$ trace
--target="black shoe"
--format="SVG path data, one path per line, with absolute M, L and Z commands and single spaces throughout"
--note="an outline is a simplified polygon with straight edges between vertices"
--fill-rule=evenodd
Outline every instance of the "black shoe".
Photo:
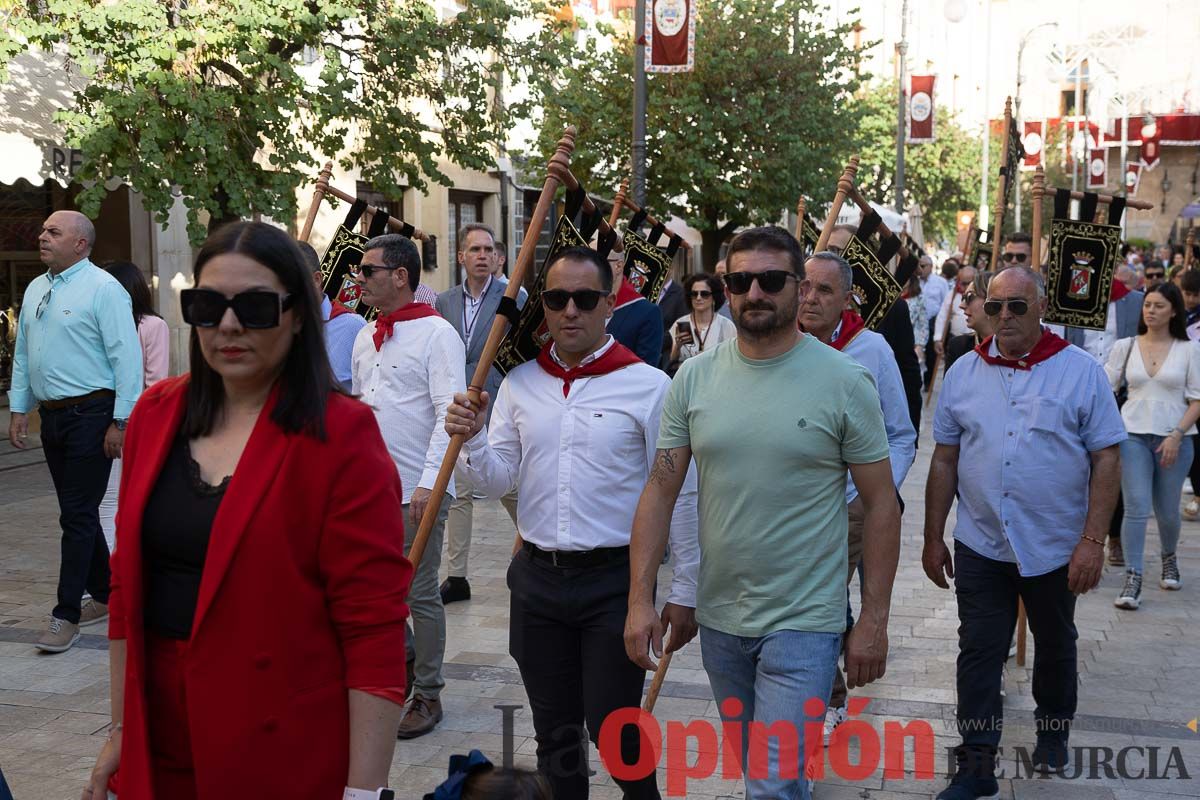
M 440 585 L 440 594 L 443 605 L 459 601 L 465 601 L 470 600 L 471 596 L 470 586 L 468 580 L 464 577 L 458 577 L 450 576 Z
M 955 776 L 951 783 L 936 796 L 936 800 L 992 800 L 999 797 L 999 786 L 996 778 L 980 778 L 960 774 Z
M 1063 771 L 1067 766 L 1069 758 L 1068 739 L 1058 734 L 1038 734 L 1036 744 L 1032 756 L 1032 763 L 1035 770 L 1042 774 L 1046 774 Z

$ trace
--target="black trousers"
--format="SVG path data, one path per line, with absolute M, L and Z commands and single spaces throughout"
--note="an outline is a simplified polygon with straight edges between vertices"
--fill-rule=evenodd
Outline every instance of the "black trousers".
M 535 732 L 538 768 L 549 780 L 555 800 L 583 800 L 589 793 L 588 763 L 584 724 L 592 743 L 598 743 L 603 720 L 620 707 L 640 707 L 646 672 L 627 658 L 623 638 L 630 578 L 628 560 L 590 568 L 563 569 L 533 558 L 521 549 L 510 564 L 506 578 L 511 594 L 510 651 L 517 663 L 530 701 Z M 640 781 L 618 781 L 627 800 L 660 800 L 655 772 Z M 622 732 L 621 752 L 625 764 L 636 764 L 641 745 L 637 727 L 627 725 Z
M 933 375 L 934 361 L 936 354 L 934 338 L 936 326 L 936 318 L 928 320 L 929 334 L 925 348 L 925 366 L 923 378 L 924 390 L 928 390 L 933 379 Z
M 1018 596 L 1024 601 L 1027 617 L 1035 644 L 1032 690 L 1036 705 L 1035 717 L 1038 734 L 1053 734 L 1066 741 L 1077 704 L 1077 632 L 1073 618 L 1076 600 L 1067 583 L 1068 566 L 1034 577 L 1021 577 L 1015 564 L 987 559 L 956 540 L 955 545 L 955 587 L 960 618 L 957 669 L 957 721 L 963 741 L 957 752 L 959 763 L 982 776 L 991 776 L 1002 731 L 1001 677 L 1017 619 Z
M 1114 543 L 1119 547 L 1121 543 L 1121 533 L 1124 515 L 1124 510 L 1123 495 L 1118 490 L 1117 502 L 1115 506 L 1113 516 L 1111 520 L 1107 538 L 1110 544 Z
M 106 490 L 112 463 L 104 454 L 103 443 L 106 431 L 112 422 L 114 402 L 112 398 L 98 398 L 68 408 L 56 410 L 40 409 L 43 449 L 59 502 L 62 534 L 60 572 L 54 616 L 65 621 L 78 624 L 81 612 L 81 598 L 86 590 L 98 602 L 107 604 L 109 597 L 109 554 L 99 519 L 99 506 Z
M 1193 461 L 1189 473 L 1189 477 L 1193 490 L 1194 496 L 1200 496 L 1200 451 L 1200 434 L 1194 434 L 1193 439 L 1194 450 Z

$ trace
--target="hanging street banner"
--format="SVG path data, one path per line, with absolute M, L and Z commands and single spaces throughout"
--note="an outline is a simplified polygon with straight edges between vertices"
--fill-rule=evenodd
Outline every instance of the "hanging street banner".
M 1088 179 L 1087 186 L 1090 188 L 1101 188 L 1105 186 L 1107 182 L 1107 150 L 1104 148 L 1097 148 L 1089 150 L 1088 171 Z
M 672 73 L 693 71 L 694 65 L 696 19 L 693 0 L 647 0 L 645 4 L 646 9 L 645 28 L 646 43 L 645 52 L 645 70 L 649 73 Z
M 1161 130 L 1153 116 L 1147 115 L 1141 129 L 1141 165 L 1148 171 L 1154 169 L 1159 162 Z
M 1136 196 L 1140 180 L 1142 169 L 1142 164 L 1130 162 L 1126 166 L 1126 173 L 1124 177 L 1126 194 L 1131 197 Z
M 935 138 L 935 96 L 934 91 L 936 75 L 914 75 L 910 77 L 909 110 L 909 122 L 908 141 L 915 144 L 933 142 Z
M 1042 152 L 1044 148 L 1044 121 L 1026 121 L 1024 125 L 1024 135 L 1022 141 L 1025 151 L 1025 156 L 1023 162 L 1023 169 L 1033 170 L 1042 163 Z

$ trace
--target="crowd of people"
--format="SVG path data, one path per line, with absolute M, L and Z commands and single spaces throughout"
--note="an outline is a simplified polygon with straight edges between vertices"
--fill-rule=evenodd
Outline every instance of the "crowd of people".
M 463 282 L 437 295 L 420 283 L 421 258 L 412 240 L 392 233 L 369 239 L 354 275 L 374 322 L 326 297 L 317 252 L 266 223 L 234 223 L 216 230 L 200 250 L 180 308 L 190 328 L 190 373 L 167 378 L 167 333 L 136 265 L 91 263 L 96 230 L 83 214 L 59 211 L 45 220 L 39 242 L 47 272 L 30 283 L 17 326 L 9 440 L 22 449 L 34 408 L 61 511 L 62 548 L 57 601 L 37 648 L 51 654 L 71 649 L 84 626 L 109 623 L 112 723 L 83 798 L 283 796 L 385 798 L 395 740 L 425 736 L 442 722 L 447 603 L 470 601 L 469 558 L 475 500 L 501 500 L 513 523 L 508 644 L 532 707 L 538 774 L 494 767 L 478 752 L 455 759 L 437 797 L 586 799 L 589 748 L 614 710 L 640 706 L 647 670 L 698 635 L 713 697 L 745 760 L 762 732 L 783 721 L 802 734 L 822 722 L 827 743 L 847 718 L 848 693 L 886 674 L 892 586 L 900 558 L 901 488 L 914 461 L 924 392 L 937 391 L 920 563 L 934 585 L 956 591 L 959 619 L 956 771 L 939 800 L 993 797 L 1002 718 L 1002 675 L 1022 600 L 1034 638 L 1035 766 L 1047 772 L 1064 767 L 1077 699 L 1076 598 L 1097 587 L 1106 558 L 1127 572 L 1116 606 L 1132 610 L 1141 604 L 1147 519 L 1156 516 L 1163 590 L 1178 590 L 1182 484 L 1198 469 L 1200 273 L 1132 258 L 1119 269 L 1103 331 L 1045 326 L 1046 286 L 1027 235 L 1011 234 L 993 271 L 927 258 L 875 332 L 855 310 L 852 267 L 841 254 L 854 229 L 838 227 L 825 250 L 807 255 L 785 229 L 766 225 L 737 233 L 715 272 L 668 282 L 657 304 L 637 293 L 618 262 L 585 247 L 567 248 L 546 264 L 540 302 L 550 339 L 536 358 L 503 375 L 490 369 L 474 404 L 467 395 L 507 287 L 500 243 L 487 225 L 469 224 L 456 237 Z M 793 754 L 769 736 L 766 770 L 746 774 L 747 798 L 811 797 L 803 745 Z M 465 440 L 444 499 L 429 509 L 451 436 Z M 660 798 L 656 772 L 615 779 L 625 798 Z M 648 745 L 636 726 L 619 731 L 619 759 L 635 765 Z M 419 564 L 405 559 L 427 511 L 435 523 Z M 673 575 L 660 611 L 657 578 L 668 553 Z M 859 576 L 859 615 L 851 614 L 850 585 Z M 444 543 L 449 577 L 438 585 Z M 952 546 L 944 535 L 956 502 Z

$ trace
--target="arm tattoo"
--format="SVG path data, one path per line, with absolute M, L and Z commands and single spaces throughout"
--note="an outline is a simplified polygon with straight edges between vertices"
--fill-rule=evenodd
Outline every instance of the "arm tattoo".
M 673 475 L 676 471 L 676 458 L 672 451 L 660 448 L 649 476 L 649 480 L 661 486 L 668 482 L 668 475 Z

